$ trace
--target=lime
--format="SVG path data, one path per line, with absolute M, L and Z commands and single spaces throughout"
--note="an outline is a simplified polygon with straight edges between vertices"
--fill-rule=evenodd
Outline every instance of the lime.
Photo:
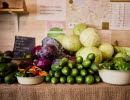
M 83 61 L 82 65 L 85 67 L 90 67 L 91 65 L 91 61 L 90 60 L 87 60 Z
M 56 71 L 54 74 L 54 76 L 58 78 L 59 77 L 61 76 L 61 72 L 60 71 Z
M 80 71 L 80 75 L 82 76 L 86 76 L 87 74 L 87 70 L 83 69 Z
M 66 83 L 67 79 L 67 78 L 63 76 L 61 77 L 60 78 L 60 82 L 62 83 Z
M 59 65 L 63 67 L 67 64 L 68 60 L 68 58 L 63 58 L 59 61 Z
M 76 60 L 78 64 L 81 64 L 83 62 L 83 58 L 81 56 L 77 56 L 79 57 L 76 57 Z
M 100 77 L 98 75 L 94 75 L 95 81 L 97 83 L 101 81 Z
M 51 78 L 52 77 L 48 76 L 46 77 L 45 78 L 46 83 L 47 82 L 51 82 Z
M 91 75 L 89 75 L 85 77 L 85 83 L 88 84 L 93 84 L 94 82 L 94 77 Z
M 58 83 L 58 78 L 54 77 L 51 78 L 51 83 L 55 84 Z
M 70 68 L 74 68 L 75 64 L 73 61 L 68 61 L 68 67 Z
M 82 70 L 83 68 L 82 64 L 77 64 L 76 67 L 78 70 Z
M 76 82 L 79 84 L 84 82 L 84 78 L 81 76 L 76 76 Z
M 90 69 L 94 71 L 98 71 L 99 67 L 98 63 L 94 62 L 93 62 L 90 68 Z
M 54 76 L 54 71 L 50 70 L 49 72 L 49 76 L 52 77 Z
M 88 53 L 87 59 L 93 62 L 95 59 L 95 54 L 94 53 L 90 53 L 89 55 Z
M 51 69 L 54 71 L 60 71 L 62 67 L 60 65 L 56 64 L 52 64 Z
M 90 69 L 88 69 L 88 73 L 90 74 L 94 74 L 94 71 Z
M 70 71 L 71 70 L 67 67 L 63 67 L 62 70 L 61 70 L 64 75 L 69 75 Z
M 73 84 L 74 82 L 74 77 L 72 76 L 68 76 L 67 79 L 67 83 Z
M 79 72 L 78 69 L 74 68 L 71 70 L 71 75 L 74 76 L 78 76 Z

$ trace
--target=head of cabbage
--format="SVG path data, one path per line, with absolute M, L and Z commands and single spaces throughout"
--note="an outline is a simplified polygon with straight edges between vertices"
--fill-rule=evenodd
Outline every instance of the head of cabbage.
M 84 30 L 83 30 L 80 35 L 80 40 L 81 42 L 85 47 L 90 46 L 95 46 L 96 47 L 100 45 L 101 41 L 99 34 L 97 30 L 93 28 L 88 28 Z
M 75 35 L 65 35 L 62 40 L 62 45 L 66 50 L 71 51 L 78 51 L 81 47 L 82 45 L 79 39 L 79 36 Z
M 81 24 L 77 24 L 74 28 L 73 30 L 73 34 L 78 35 L 80 35 L 82 31 L 88 27 L 86 24 L 82 23 Z
M 105 43 L 101 43 L 101 46 L 100 44 L 99 49 L 102 53 L 103 59 L 106 60 L 110 60 L 108 59 L 112 58 L 114 52 L 114 48 L 113 47 L 110 43 L 104 42 Z
M 59 35 L 53 38 L 57 39 L 56 40 L 62 44 L 63 37 L 66 35 Z
M 122 58 L 126 59 L 126 61 L 130 61 L 130 57 L 125 53 L 120 53 L 122 52 L 118 53 L 114 56 L 114 60 L 115 59 L 119 57 L 123 57 Z
M 100 63 L 102 62 L 102 55 L 101 51 L 97 48 L 92 46 L 88 47 L 83 47 L 79 50 L 78 51 L 76 54 L 76 58 L 78 56 L 82 56 L 84 61 L 85 59 L 86 61 L 86 59 L 88 55 L 88 54 L 93 53 L 95 54 L 96 58 L 95 57 L 95 62 Z

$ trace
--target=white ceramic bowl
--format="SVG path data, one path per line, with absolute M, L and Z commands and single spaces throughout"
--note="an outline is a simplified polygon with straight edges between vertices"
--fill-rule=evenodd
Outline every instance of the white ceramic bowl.
M 111 70 L 101 69 L 103 70 L 99 70 L 99 75 L 101 78 L 103 82 L 113 84 L 121 85 L 130 84 L 130 71 L 123 71 Z
M 20 77 L 16 76 L 18 81 L 18 83 L 23 84 L 38 84 L 43 82 L 44 78 L 44 76 L 32 77 Z

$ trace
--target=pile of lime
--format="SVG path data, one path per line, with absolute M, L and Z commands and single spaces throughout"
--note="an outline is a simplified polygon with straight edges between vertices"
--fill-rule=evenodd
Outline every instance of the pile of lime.
M 58 64 L 53 64 L 51 67 L 51 71 L 50 69 L 49 74 L 45 79 L 46 82 L 50 82 L 54 84 L 59 83 L 67 83 L 71 84 L 76 83 L 80 84 L 82 83 L 91 84 L 100 82 L 100 77 L 99 77 L 97 72 L 99 67 L 98 63 L 94 62 L 95 58 L 95 55 L 93 53 L 89 53 L 86 59 L 86 60 L 83 61 L 83 58 L 80 56 L 76 57 L 76 62 L 78 63 L 76 63 L 73 61 L 69 61 L 68 58 L 62 58 L 59 62 Z

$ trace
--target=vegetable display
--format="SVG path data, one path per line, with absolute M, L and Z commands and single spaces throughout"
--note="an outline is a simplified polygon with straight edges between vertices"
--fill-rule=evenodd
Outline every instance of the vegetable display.
M 62 58 L 59 62 L 58 64 L 52 64 L 51 69 L 48 76 L 46 76 L 45 80 L 46 82 L 50 82 L 54 84 L 59 83 L 67 83 L 71 84 L 76 83 L 80 84 L 82 83 L 91 84 L 100 82 L 100 78 L 97 73 L 99 66 L 96 62 L 92 62 L 95 60 L 95 56 L 92 52 L 90 55 L 89 53 L 87 57 L 84 61 L 83 58 L 80 56 L 76 57 L 76 62 L 71 60 L 71 61 L 67 58 Z
M 129 71 L 130 69 L 130 49 L 129 47 L 125 47 L 113 46 L 109 43 L 103 42 L 101 42 L 100 34 L 96 29 L 88 27 L 87 25 L 82 23 L 83 24 L 78 24 L 74 27 L 73 32 L 73 34 L 69 35 L 60 35 L 53 38 L 49 37 L 45 37 L 42 41 L 42 44 L 34 47 L 30 52 L 31 52 L 31 61 L 22 61 L 18 66 L 17 64 L 12 62 L 13 52 L 8 50 L 9 51 L 3 52 L 5 53 L 0 52 L 0 82 L 4 82 L 10 84 L 14 83 L 16 81 L 16 77 L 30 77 L 34 77 L 35 78 L 39 76 L 45 76 L 45 80 L 46 82 L 50 82 L 54 84 L 59 83 L 67 83 L 71 84 L 76 83 L 80 84 L 82 83 L 91 84 L 100 82 L 101 80 L 98 74 L 98 70 L 101 69 L 113 70 L 122 71 Z M 101 64 L 100 68 L 99 64 Z

